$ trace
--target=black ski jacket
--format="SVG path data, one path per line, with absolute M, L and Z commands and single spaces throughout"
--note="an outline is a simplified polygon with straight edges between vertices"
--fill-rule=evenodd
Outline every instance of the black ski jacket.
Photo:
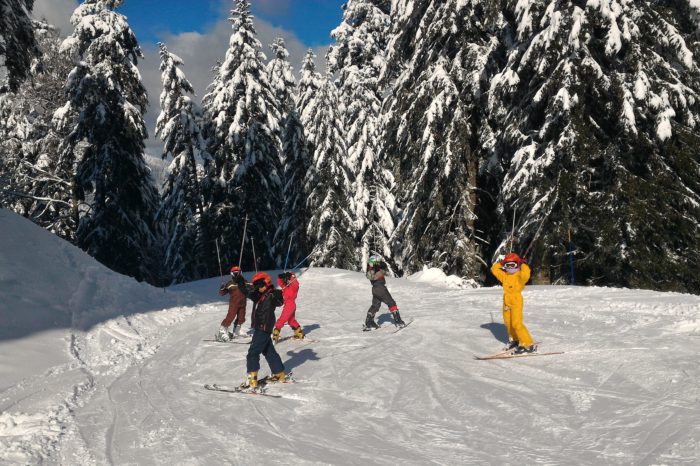
M 368 267 L 366 274 L 366 278 L 371 282 L 372 286 L 377 285 L 385 285 L 386 281 L 385 276 L 385 271 L 383 265 L 385 264 L 377 264 L 372 267 Z
M 276 321 L 275 312 L 275 308 L 284 305 L 283 295 L 281 290 L 271 288 L 262 293 L 247 286 L 243 277 L 237 277 L 237 283 L 239 288 L 244 295 L 254 303 L 251 315 L 251 327 L 261 330 L 267 333 L 271 333 L 274 327 Z

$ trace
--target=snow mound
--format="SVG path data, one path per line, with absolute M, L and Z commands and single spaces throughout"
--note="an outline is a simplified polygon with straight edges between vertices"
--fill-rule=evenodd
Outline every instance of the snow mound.
M 99 263 L 83 251 L 13 212 L 0 209 L 0 369 L 0 464 L 38 464 L 54 452 L 64 438 L 78 431 L 72 413 L 95 394 L 98 389 L 136 364 L 153 357 L 170 328 L 188 318 L 195 310 L 181 305 L 198 300 L 191 292 L 163 290 L 116 273 Z M 89 454 L 73 464 L 87 464 Z
M 423 271 L 414 274 L 408 277 L 409 282 L 410 281 L 429 284 L 434 286 L 461 289 L 469 289 L 478 288 L 478 284 L 474 280 L 466 279 L 453 275 L 447 275 L 441 270 L 437 268 L 429 268 L 425 265 Z
M 87 330 L 97 324 L 118 316 L 161 309 L 166 301 L 169 307 L 178 303 L 178 296 L 114 272 L 98 262 L 83 251 L 13 212 L 0 209 L 0 238 L 4 239 L 0 252 L 0 292 L 3 297 L 0 307 L 0 339 L 15 339 L 37 332 L 62 328 Z

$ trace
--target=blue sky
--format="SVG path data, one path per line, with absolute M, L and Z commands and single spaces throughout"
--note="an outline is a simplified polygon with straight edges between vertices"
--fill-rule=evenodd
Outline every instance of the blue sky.
M 159 154 L 163 146 L 154 136 L 155 121 L 159 111 L 159 95 L 162 90 L 157 42 L 164 41 L 169 50 L 184 59 L 184 71 L 194 87 L 197 98 L 201 98 L 212 80 L 211 67 L 225 56 L 232 30 L 227 19 L 235 5 L 232 0 L 125 0 L 118 12 L 128 17 L 129 24 L 134 31 L 145 56 L 138 64 L 144 85 L 148 91 L 150 105 L 145 118 L 150 137 L 147 143 L 148 153 Z M 342 22 L 342 6 L 346 0 L 250 0 L 255 18 L 254 23 L 264 52 L 268 58 L 272 55 L 268 46 L 277 38 L 282 36 L 290 53 L 289 60 L 297 71 L 307 50 L 311 48 L 317 56 L 317 66 L 320 71 L 325 69 L 325 56 L 328 46 L 333 43 L 329 33 Z M 46 18 L 66 35 L 70 34 L 74 28 L 68 21 L 79 2 L 75 0 L 34 0 L 34 15 L 38 18 Z
M 122 14 L 126 15 L 140 42 L 156 42 L 162 39 L 165 34 L 178 34 L 186 32 L 203 32 L 214 23 L 229 16 L 229 11 L 235 6 L 232 0 L 125 0 L 123 5 L 119 10 Z M 255 17 L 266 21 L 272 25 L 292 32 L 308 47 L 331 44 L 330 31 L 340 24 L 342 17 L 342 6 L 346 0 L 250 0 Z

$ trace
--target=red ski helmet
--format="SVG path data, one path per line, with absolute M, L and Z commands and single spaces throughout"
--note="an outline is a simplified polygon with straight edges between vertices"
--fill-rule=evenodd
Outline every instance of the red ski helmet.
M 267 273 L 261 272 L 257 272 L 252 278 L 252 282 L 255 289 L 259 289 L 264 287 L 269 288 L 273 287 L 271 277 Z
M 230 270 L 231 275 L 237 274 L 241 272 L 241 270 L 239 266 L 232 266 Z
M 511 262 L 515 262 L 519 266 L 521 265 L 523 261 L 517 253 L 512 253 L 512 252 L 508 254 L 507 254 L 503 260 L 503 263 Z

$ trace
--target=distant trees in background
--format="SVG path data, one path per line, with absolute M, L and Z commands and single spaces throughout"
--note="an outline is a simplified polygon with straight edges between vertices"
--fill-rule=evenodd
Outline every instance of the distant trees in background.
M 269 61 L 257 39 L 248 0 L 235 0 L 230 46 L 199 108 L 177 57 L 161 45 L 162 95 L 156 132 L 164 143 L 163 157 L 172 159 L 170 173 L 159 197 L 143 160 L 145 93 L 136 72 L 139 47 L 115 0 L 86 0 L 73 15 L 75 31 L 62 45 L 50 25 L 27 22 L 32 1 L 0 0 L 6 32 L 20 48 L 0 49 L 7 67 L 5 92 L 0 95 L 0 202 L 79 246 L 113 269 L 159 285 L 218 275 L 217 244 L 224 263 L 263 268 L 292 266 L 308 256 L 309 264 L 360 270 L 370 255 L 382 255 L 396 274 L 410 274 L 429 266 L 482 283 L 488 282 L 487 268 L 497 255 L 512 250 L 528 256 L 538 282 L 553 283 L 577 283 L 700 292 L 697 269 L 700 264 L 700 77 L 697 29 L 687 2 L 421 0 L 349 0 L 327 56 L 328 76 L 316 70 L 312 51 L 304 57 L 297 82 L 283 40 L 273 42 Z M 90 35 L 91 24 L 98 20 L 110 26 Z

